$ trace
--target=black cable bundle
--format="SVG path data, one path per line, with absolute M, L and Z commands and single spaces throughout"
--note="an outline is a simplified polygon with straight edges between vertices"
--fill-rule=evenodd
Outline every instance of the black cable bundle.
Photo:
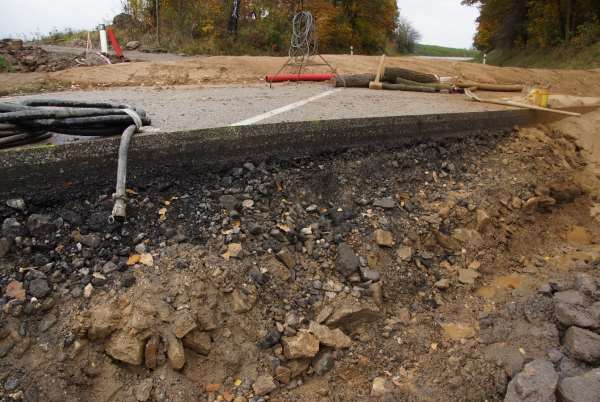
M 0 103 L 0 149 L 42 141 L 52 135 L 52 133 L 80 136 L 107 136 L 120 135 L 131 125 L 145 126 L 152 124 L 145 111 L 126 105 L 116 105 L 107 103 L 67 101 L 61 100 L 32 100 L 19 103 Z M 141 121 L 135 122 L 136 116 L 140 117 Z

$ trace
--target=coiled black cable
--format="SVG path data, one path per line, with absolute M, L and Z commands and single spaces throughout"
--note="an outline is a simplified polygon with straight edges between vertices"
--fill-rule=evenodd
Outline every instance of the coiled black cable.
M 78 136 L 106 136 L 121 135 L 131 124 L 138 125 L 131 114 L 139 116 L 143 126 L 152 124 L 144 110 L 125 105 L 96 102 L 85 102 L 62 100 L 29 100 L 18 103 L 0 103 L 0 148 L 6 148 L 38 142 L 48 138 L 54 133 L 59 134 Z

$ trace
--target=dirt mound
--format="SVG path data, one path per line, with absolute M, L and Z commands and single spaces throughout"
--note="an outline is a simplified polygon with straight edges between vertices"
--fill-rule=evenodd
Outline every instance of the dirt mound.
M 157 171 L 130 181 L 127 223 L 108 223 L 111 208 L 112 178 L 89 187 L 84 183 L 65 183 L 64 188 L 42 188 L 35 194 L 4 200 L 0 206 L 0 283 L 3 292 L 0 325 L 0 376 L 6 398 L 30 400 L 209 401 L 289 401 L 502 400 L 507 393 L 516 402 L 525 388 L 539 395 L 553 395 L 557 387 L 562 396 L 582 400 L 568 378 L 593 383 L 597 357 L 600 246 L 598 223 L 592 216 L 599 203 L 578 178 L 587 169 L 575 136 L 556 127 L 542 126 L 502 134 L 421 144 L 397 149 L 365 149 L 291 160 L 249 161 L 245 164 L 192 171 Z
M 40 47 L 31 45 L 24 45 L 23 41 L 19 40 L 3 39 L 0 43 L 0 55 L 6 63 L 8 71 L 13 72 L 52 72 L 64 70 L 78 65 L 72 58 L 59 57 L 55 57 Z

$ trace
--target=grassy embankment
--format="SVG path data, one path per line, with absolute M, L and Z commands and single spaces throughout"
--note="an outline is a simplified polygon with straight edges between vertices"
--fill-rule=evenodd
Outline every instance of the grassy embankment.
M 600 68 L 600 42 L 585 47 L 563 46 L 552 49 L 527 49 L 497 50 L 493 51 L 488 54 L 488 62 L 493 65 L 519 67 L 541 68 L 578 69 L 591 69 Z

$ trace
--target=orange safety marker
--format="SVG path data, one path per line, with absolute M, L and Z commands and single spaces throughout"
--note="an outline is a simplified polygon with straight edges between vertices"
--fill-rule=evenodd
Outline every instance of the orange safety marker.
M 108 35 L 112 46 L 115 51 L 116 55 L 121 59 L 125 58 L 124 57 L 121 46 L 120 45 L 111 27 L 108 27 L 107 30 Z

